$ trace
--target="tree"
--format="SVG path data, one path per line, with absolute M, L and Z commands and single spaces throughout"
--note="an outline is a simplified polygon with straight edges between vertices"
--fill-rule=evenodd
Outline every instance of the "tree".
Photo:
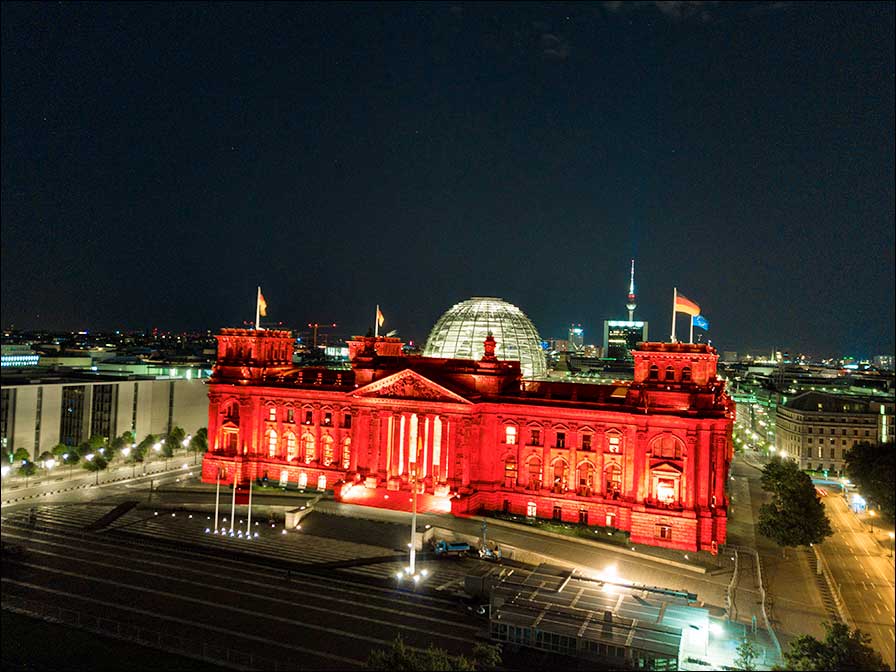
M 37 467 L 35 463 L 27 460 L 23 460 L 20 467 L 18 468 L 18 472 L 20 476 L 24 476 L 26 479 L 26 486 L 27 488 L 28 478 L 34 475 L 37 471 Z
M 27 449 L 23 447 L 19 447 L 14 451 L 12 459 L 13 463 L 28 461 L 30 462 L 31 456 Z
M 755 662 L 758 656 L 758 652 L 755 645 L 751 639 L 744 638 L 738 646 L 737 651 L 738 654 L 734 661 L 734 667 L 740 670 L 749 671 L 755 670 Z
M 836 671 L 847 670 L 884 671 L 890 669 L 878 652 L 869 646 L 870 636 L 858 629 L 852 630 L 845 624 L 838 622 L 831 623 L 827 622 L 824 625 L 826 632 L 824 640 L 820 641 L 810 635 L 803 635 L 792 641 L 789 651 L 784 653 L 785 670 L 827 670 Z
M 775 457 L 763 470 L 762 487 L 773 494 L 772 500 L 760 507 L 757 527 L 759 532 L 781 546 L 785 553 L 787 547 L 803 546 L 821 542 L 832 533 L 830 522 L 818 497 L 810 477 L 799 469 L 795 462 Z
M 208 450 L 207 432 L 207 428 L 203 427 L 198 429 L 196 433 L 191 438 L 189 444 L 190 450 L 194 453 L 194 457 L 198 454 L 204 454 Z
M 432 644 L 425 650 L 418 650 L 406 646 L 399 634 L 393 642 L 390 648 L 371 651 L 367 661 L 367 669 L 407 672 L 430 670 L 442 672 L 457 671 L 491 670 L 501 663 L 500 647 L 496 645 L 477 644 L 474 648 L 472 659 L 462 655 L 456 656 L 436 647 Z
M 85 470 L 96 473 L 96 481 L 98 484 L 99 473 L 108 467 L 108 461 L 101 454 L 95 453 L 89 453 L 85 458 L 82 464 L 82 466 Z
M 100 435 L 92 435 L 87 442 L 87 452 L 101 455 L 108 459 L 108 438 Z
M 896 516 L 896 454 L 890 445 L 859 442 L 844 454 L 847 475 L 859 488 L 866 498 L 878 505 L 882 515 L 891 520 Z
M 156 437 L 149 433 L 137 446 L 133 453 L 132 453 L 134 461 L 139 462 L 143 462 L 148 451 L 151 450 L 156 441 Z

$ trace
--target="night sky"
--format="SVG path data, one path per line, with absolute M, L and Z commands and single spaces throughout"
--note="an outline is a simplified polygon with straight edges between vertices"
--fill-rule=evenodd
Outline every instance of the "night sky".
M 355 4 L 18 4 L 2 3 L 2 325 L 28 329 L 216 329 L 254 319 L 255 286 L 262 285 L 271 320 L 295 326 L 311 321 L 338 322 L 340 333 L 365 333 L 379 302 L 391 328 L 406 338 L 423 339 L 444 309 L 472 295 L 500 296 L 524 309 L 544 338 L 562 336 L 571 321 L 584 324 L 587 342 L 599 343 L 604 318 L 624 319 L 630 258 L 636 257 L 637 319 L 648 319 L 653 339 L 669 339 L 673 287 L 701 305 L 719 350 L 782 349 L 819 355 L 892 353 L 894 348 L 894 3 L 749 3 Z

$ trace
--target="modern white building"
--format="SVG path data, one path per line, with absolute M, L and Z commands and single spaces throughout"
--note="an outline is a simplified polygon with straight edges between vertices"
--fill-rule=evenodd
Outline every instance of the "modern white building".
M 204 381 L 196 379 L 136 376 L 115 376 L 75 372 L 44 371 L 29 369 L 3 374 L 0 390 L 0 438 L 4 452 L 25 448 L 35 457 L 61 443 L 77 445 L 95 435 L 114 437 L 131 430 L 139 440 L 148 434 L 163 434 L 178 425 L 189 433 L 207 425 L 208 407 L 207 389 Z

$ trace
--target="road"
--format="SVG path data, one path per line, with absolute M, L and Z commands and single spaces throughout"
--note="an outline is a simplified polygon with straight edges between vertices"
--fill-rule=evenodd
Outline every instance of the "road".
M 894 609 L 894 564 L 888 549 L 877 542 L 867 526 L 861 523 L 849 509 L 842 497 L 830 495 L 822 498 L 834 532 L 822 545 L 821 549 L 833 576 L 839 587 L 853 624 L 871 636 L 873 645 L 894 669 L 894 620 L 896 616 Z

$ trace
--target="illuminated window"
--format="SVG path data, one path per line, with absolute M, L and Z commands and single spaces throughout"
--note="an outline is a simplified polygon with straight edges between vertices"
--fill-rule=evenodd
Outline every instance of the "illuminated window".
M 671 540 L 672 536 L 672 529 L 670 526 L 660 525 L 656 525 L 655 537 L 666 540 Z
M 332 413 L 330 412 L 326 412 L 324 413 L 324 417 L 323 424 L 326 425 L 331 425 L 332 423 Z
M 306 464 L 314 461 L 316 457 L 315 450 L 315 444 L 314 437 L 308 433 L 302 436 L 302 448 L 304 456 L 304 461 Z
M 541 429 L 532 429 L 530 432 L 530 445 L 537 446 L 541 445 Z
M 342 468 L 346 470 L 350 468 L 351 448 L 351 437 L 346 437 L 343 442 L 342 457 Z
M 516 445 L 517 435 L 517 427 L 510 425 L 505 427 L 505 444 L 510 445 Z
M 608 444 L 607 447 L 608 452 L 613 453 L 621 453 L 621 436 L 617 434 L 608 434 L 607 437 Z
M 323 451 L 322 460 L 324 466 L 330 466 L 334 461 L 334 447 L 333 449 L 334 439 L 330 436 L 325 436 L 322 438 L 323 446 Z
M 509 456 L 505 462 L 504 479 L 505 477 L 505 487 L 511 488 L 515 486 L 518 474 L 517 464 L 516 460 L 513 456 Z
M 299 478 L 298 482 L 299 488 L 304 488 L 307 486 L 307 482 L 308 478 L 306 473 L 305 472 L 301 472 L 299 476 Z
M 295 460 L 297 456 L 297 443 L 295 435 L 290 432 L 286 434 L 287 452 L 287 459 L 291 461 Z
M 304 424 L 308 425 L 312 424 L 313 420 L 313 414 L 312 410 L 308 409 L 306 409 L 304 415 Z
M 608 528 L 616 528 L 616 514 L 611 512 L 607 512 L 605 516 L 605 526 Z
M 273 422 L 276 421 L 276 408 L 274 407 L 269 407 L 268 412 L 268 420 Z
M 322 474 L 318 476 L 317 485 L 317 490 L 326 490 L 327 485 L 326 476 Z
M 292 423 L 294 422 L 294 410 L 292 409 L 288 409 L 287 412 L 287 422 Z
M 537 514 L 537 507 L 536 502 L 531 502 L 531 501 L 527 503 L 527 517 L 535 518 Z
M 677 491 L 675 479 L 669 478 L 658 478 L 656 482 L 656 498 L 660 503 L 667 504 L 674 504 L 677 498 Z
M 277 433 L 271 429 L 268 433 L 268 445 L 269 457 L 275 457 L 277 453 Z
M 620 496 L 622 483 L 622 471 L 620 466 L 614 463 L 610 463 L 604 470 L 605 476 L 605 497 L 616 499 Z

